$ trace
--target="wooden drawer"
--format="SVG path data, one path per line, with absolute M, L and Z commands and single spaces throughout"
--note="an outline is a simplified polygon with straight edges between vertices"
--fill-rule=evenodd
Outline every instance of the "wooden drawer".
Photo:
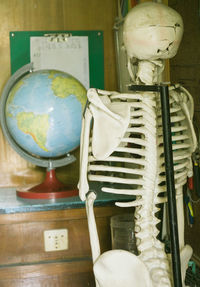
M 55 211 L 22 214 L 8 215 L 6 224 L 6 216 L 4 224 L 1 219 L 0 230 L 1 237 L 0 252 L 0 265 L 28 263 L 38 262 L 51 262 L 56 260 L 65 259 L 90 258 L 91 254 L 87 221 L 85 209 L 79 209 L 77 210 L 66 210 L 54 212 Z M 121 209 L 114 207 L 100 207 L 95 209 L 97 225 L 99 234 L 102 252 L 111 249 L 110 228 L 110 217 L 117 212 L 121 211 Z M 69 250 L 45 252 L 44 247 L 44 231 L 54 229 L 62 229 L 64 228 L 68 229 Z M 51 216 L 53 212 L 54 217 Z
M 9 264 L 37 262 L 49 261 L 56 260 L 61 258 L 66 259 L 81 257 L 91 257 L 87 224 L 87 219 L 79 219 L 77 220 L 65 220 L 57 221 L 37 222 L 23 223 L 4 225 L 0 225 L 1 242 L 0 247 L 0 265 L 5 265 Z M 68 229 L 68 234 L 69 246 L 68 250 L 61 251 L 57 251 L 45 252 L 44 247 L 44 231 L 54 229 L 62 229 L 64 228 Z M 100 221 L 105 221 L 105 220 L 100 218 Z M 102 222 L 100 223 L 104 225 L 106 223 Z

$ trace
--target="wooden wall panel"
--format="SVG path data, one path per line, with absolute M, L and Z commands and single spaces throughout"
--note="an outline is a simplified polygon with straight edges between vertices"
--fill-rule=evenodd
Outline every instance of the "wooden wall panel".
M 179 49 L 177 54 L 174 58 L 170 60 L 170 73 L 172 82 L 175 83 L 179 82 L 190 92 L 194 100 L 194 116 L 195 130 L 199 133 L 200 119 L 200 99 L 199 95 L 200 85 L 200 48 L 199 50 L 200 42 L 200 30 L 199 1 L 197 0 L 190 1 L 174 0 L 169 0 L 169 5 L 173 8 L 180 13 L 183 18 L 184 26 L 184 32 L 182 41 Z M 187 216 L 185 216 L 185 239 L 186 243 L 191 245 L 193 249 L 195 257 L 200 264 L 200 246 L 199 242 L 200 234 L 200 202 L 194 191 L 191 195 L 194 201 L 192 204 L 194 211 L 194 224 L 192 228 L 188 224 Z
M 55 30 L 103 30 L 104 34 L 105 85 L 105 89 L 112 90 L 116 90 L 117 85 L 116 80 L 115 55 L 114 49 L 113 28 L 114 20 L 117 13 L 117 0 L 111 0 L 57 0 L 51 1 L 47 0 L 0 0 L 0 17 L 1 21 L 0 30 L 0 93 L 3 88 L 10 75 L 10 63 L 9 40 L 9 31 Z M 36 168 L 29 164 L 19 156 L 8 145 L 0 130 L 0 186 L 16 186 L 31 183 L 41 182 L 44 177 L 44 169 Z M 68 167 L 58 169 L 58 178 L 66 183 L 68 182 L 76 185 L 78 180 L 79 160 Z M 79 149 L 73 153 L 79 159 Z

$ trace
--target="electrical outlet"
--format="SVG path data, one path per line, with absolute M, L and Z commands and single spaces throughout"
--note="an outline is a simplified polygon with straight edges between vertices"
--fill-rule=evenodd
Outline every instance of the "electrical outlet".
M 46 252 L 50 251 L 54 251 L 67 250 L 68 248 L 68 230 L 66 229 L 56 229 L 52 230 L 48 230 L 44 231 L 44 244 L 45 250 Z

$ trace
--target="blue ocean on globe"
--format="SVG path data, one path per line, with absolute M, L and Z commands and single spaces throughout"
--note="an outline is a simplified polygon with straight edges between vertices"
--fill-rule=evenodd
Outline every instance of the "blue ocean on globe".
M 68 74 L 60 71 L 52 70 L 40 70 L 28 74 L 18 81 L 11 90 L 8 96 L 6 104 L 6 123 L 10 134 L 17 144 L 23 149 L 30 154 L 38 157 L 51 158 L 60 157 L 70 152 L 78 147 L 80 143 L 80 135 L 81 131 L 82 115 L 86 101 L 86 90 L 82 84 L 75 78 Z

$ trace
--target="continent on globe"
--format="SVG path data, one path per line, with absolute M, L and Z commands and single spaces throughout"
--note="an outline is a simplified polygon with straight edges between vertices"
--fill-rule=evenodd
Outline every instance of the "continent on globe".
M 26 134 L 29 134 L 38 145 L 44 150 L 48 152 L 48 149 L 45 147 L 47 135 L 47 132 L 49 128 L 49 122 L 48 115 L 36 115 L 31 112 L 29 113 L 23 112 L 21 112 L 17 114 L 17 124 L 19 129 Z
M 80 102 L 83 108 L 85 105 L 85 88 L 82 86 L 81 86 L 79 82 L 74 81 L 74 78 L 68 78 L 58 77 L 54 77 L 52 81 L 52 90 L 53 90 L 55 95 L 59 97 L 64 98 L 70 95 L 76 94 L 77 96 L 77 98 Z

